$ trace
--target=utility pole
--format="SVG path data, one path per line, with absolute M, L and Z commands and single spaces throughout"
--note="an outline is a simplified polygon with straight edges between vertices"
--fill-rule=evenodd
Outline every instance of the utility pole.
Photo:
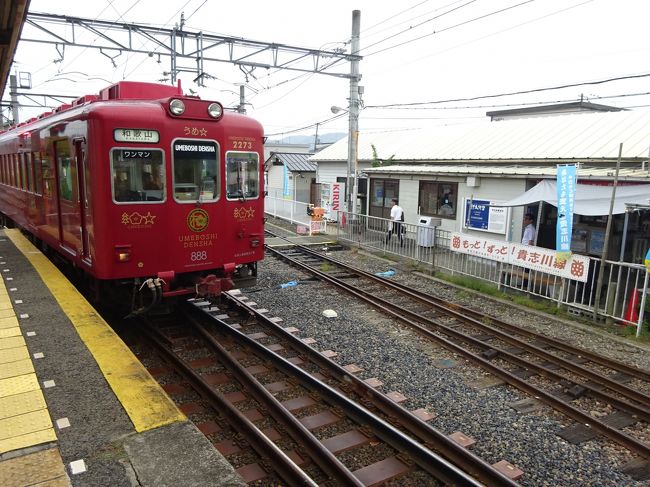
M 313 150 L 315 154 L 317 150 L 318 139 L 318 135 L 319 123 L 316 123 L 316 127 L 314 141 L 314 148 Z
M 245 103 L 245 87 L 242 83 L 239 88 L 240 88 L 240 100 L 239 105 L 237 109 L 238 113 L 245 114 L 246 114 Z
M 19 112 L 18 114 L 19 107 L 19 103 L 17 97 L 17 82 L 16 75 L 10 75 L 10 86 L 11 108 L 12 112 L 13 124 L 16 125 L 19 123 Z
M 351 61 L 350 84 L 349 113 L 348 158 L 346 193 L 348 204 L 348 213 L 357 214 L 357 195 L 358 191 L 357 180 L 357 165 L 358 123 L 360 107 L 359 88 L 359 61 L 358 57 L 354 57 Z M 360 10 L 353 10 L 352 18 L 351 55 L 357 56 L 360 49 Z

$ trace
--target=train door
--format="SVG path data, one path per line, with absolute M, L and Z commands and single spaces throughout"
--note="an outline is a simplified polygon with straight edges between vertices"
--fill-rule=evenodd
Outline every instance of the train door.
M 89 196 L 84 146 L 85 146 L 85 137 L 73 139 L 74 151 L 74 166 L 76 167 L 77 181 L 78 188 L 77 189 L 78 195 L 77 202 L 79 210 L 81 239 L 80 240 L 81 246 L 80 251 L 82 259 L 86 260 L 89 265 L 90 262 L 88 224 L 89 212 Z
M 57 195 L 59 215 L 59 240 L 64 248 L 72 254 L 76 256 L 81 246 L 81 230 L 79 206 L 77 202 L 79 197 L 77 168 L 72 159 L 70 150 L 69 139 L 63 139 L 55 141 L 54 146 L 57 182 Z

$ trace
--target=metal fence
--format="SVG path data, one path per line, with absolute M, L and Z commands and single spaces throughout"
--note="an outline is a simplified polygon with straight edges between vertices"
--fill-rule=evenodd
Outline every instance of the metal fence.
M 287 199 L 265 196 L 265 213 L 274 217 L 283 219 L 306 229 L 305 231 L 310 235 L 317 233 L 327 233 L 327 220 L 313 221 L 307 211 L 309 204 L 297 201 Z
M 597 294 L 597 286 L 601 265 L 600 259 L 591 258 L 586 282 L 580 282 L 532 269 L 457 252 L 450 250 L 451 232 L 430 226 L 405 222 L 397 224 L 386 219 L 342 212 L 337 220 L 341 223 L 337 226 L 330 225 L 325 231 L 336 236 L 337 240 L 371 251 L 398 256 L 435 269 L 441 269 L 452 275 L 464 275 L 490 282 L 503 290 L 512 289 L 543 298 L 565 306 L 570 313 L 592 319 L 607 318 L 624 325 L 636 326 L 638 337 L 644 320 L 644 312 L 647 298 L 650 274 L 643 265 L 606 260 L 603 265 L 601 290 Z
M 389 232 L 391 222 L 385 219 L 363 215 L 345 215 L 346 224 L 338 226 L 336 238 L 369 250 L 392 254 L 454 274 L 466 275 L 493 283 L 501 289 L 513 289 L 556 302 L 558 306 L 565 305 L 570 313 L 594 319 L 608 318 L 621 324 L 636 326 L 638 336 L 643 323 L 650 275 L 643 265 L 606 260 L 602 266 L 602 284 L 599 293 L 597 287 L 601 265 L 600 259 L 591 257 L 587 279 L 584 283 L 536 270 L 452 251 L 450 247 L 451 232 L 434 227 L 404 222 L 400 224 L 400 229 Z

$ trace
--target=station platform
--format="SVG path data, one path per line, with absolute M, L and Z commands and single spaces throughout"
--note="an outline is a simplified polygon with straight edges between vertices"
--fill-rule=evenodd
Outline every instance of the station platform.
M 197 428 L 185 417 L 117 335 L 46 257 L 37 250 L 18 230 L 0 230 L 0 396 L 0 487 L 43 486 L 242 486 L 247 485 Z

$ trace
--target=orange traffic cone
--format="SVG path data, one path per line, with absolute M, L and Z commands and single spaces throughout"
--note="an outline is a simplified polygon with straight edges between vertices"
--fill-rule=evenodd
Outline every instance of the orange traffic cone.
M 625 313 L 624 318 L 628 323 L 625 324 L 632 326 L 638 322 L 639 317 L 638 310 L 638 288 L 633 288 L 629 298 L 628 304 Z

